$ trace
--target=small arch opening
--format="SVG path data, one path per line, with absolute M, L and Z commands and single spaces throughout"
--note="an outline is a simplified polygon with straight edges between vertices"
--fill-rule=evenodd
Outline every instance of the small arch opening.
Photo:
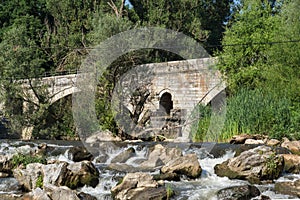
M 171 115 L 170 114 L 171 109 L 173 109 L 173 105 L 172 96 L 169 92 L 165 92 L 161 97 L 159 103 L 159 109 L 160 111 L 164 111 L 167 115 Z

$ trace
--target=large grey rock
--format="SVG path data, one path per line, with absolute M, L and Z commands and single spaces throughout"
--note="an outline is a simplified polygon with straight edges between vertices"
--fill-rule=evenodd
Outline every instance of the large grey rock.
M 86 148 L 82 147 L 75 146 L 77 147 L 72 147 L 68 150 L 67 154 L 69 159 L 75 162 L 78 162 L 86 160 L 91 161 L 92 161 L 93 157 L 93 155 L 89 152 L 88 152 Z
M 249 200 L 260 195 L 260 192 L 258 188 L 254 186 L 250 185 L 243 185 L 241 186 L 234 186 L 222 189 L 219 192 L 218 190 L 217 196 L 218 200 Z
M 81 192 L 78 194 L 76 195 L 78 196 L 80 200 L 97 200 L 97 198 L 89 194 L 88 194 Z
M 239 156 L 232 158 L 220 164 L 216 165 L 214 169 L 216 174 L 221 177 L 226 176 L 232 179 L 245 179 L 252 183 L 259 183 L 264 180 L 270 180 L 277 179 L 283 171 L 284 165 L 284 161 L 282 155 L 277 155 L 272 151 L 271 147 L 265 146 L 260 146 L 253 149 L 246 151 L 242 152 Z
M 280 141 L 276 139 L 272 139 L 268 140 L 266 144 L 269 146 L 278 146 L 280 143 Z
M 110 142 L 108 141 L 113 142 L 118 142 L 122 141 L 121 138 L 118 137 L 113 135 L 113 133 L 108 130 L 104 130 L 106 131 L 100 131 L 91 136 L 90 136 L 84 141 L 87 143 L 92 143 L 90 144 L 94 143 L 105 142 L 105 141 Z
M 300 157 L 299 155 L 289 154 L 284 154 L 282 155 L 284 159 L 284 169 L 286 172 L 298 174 L 300 173 Z
M 3 177 L 6 177 L 12 174 L 12 170 L 13 166 L 11 159 L 12 158 L 7 155 L 0 155 L 0 171 Z
M 38 179 L 43 176 L 42 169 L 43 164 L 37 163 L 30 163 L 32 164 L 28 164 L 25 169 L 17 168 L 13 170 L 13 174 L 14 176 L 23 187 L 28 191 L 29 191 L 38 187 L 37 184 Z
M 129 148 L 119 154 L 111 160 L 111 163 L 124 163 L 130 158 L 134 156 L 135 156 L 135 149 L 132 147 Z
M 160 144 L 158 144 L 154 146 L 153 150 L 150 150 L 150 152 L 148 156 L 148 159 L 140 164 L 141 167 L 144 168 L 152 168 L 161 167 L 166 164 L 170 161 L 182 156 L 182 150 L 178 148 L 175 148 L 165 147 Z
M 250 139 L 255 140 L 264 140 L 265 138 L 264 136 L 258 135 L 242 134 L 238 135 L 233 136 L 231 140 L 230 139 L 230 144 L 244 144 L 246 140 Z
M 20 184 L 24 186 L 25 189 L 30 190 L 37 188 L 37 181 L 41 182 L 42 180 L 42 185 L 44 189 L 50 188 L 53 186 L 67 186 L 72 189 L 74 189 L 86 185 L 96 187 L 99 182 L 99 173 L 95 166 L 89 161 L 84 161 L 80 162 L 70 164 L 65 162 L 64 162 L 45 165 L 37 163 L 28 164 L 26 168 L 22 169 L 18 168 L 14 170 L 14 175 Z
M 201 167 L 198 161 L 197 155 L 195 154 L 187 154 L 176 159 L 169 161 L 166 165 L 161 168 L 161 172 L 164 173 L 173 173 L 181 175 L 185 175 L 188 177 L 192 178 L 196 178 L 200 176 L 202 171 Z
M 75 191 L 72 190 L 67 187 L 63 186 L 59 187 L 54 187 L 51 193 L 51 195 L 50 195 L 52 200 L 80 200 Z
M 300 141 L 290 141 L 290 140 L 286 138 L 282 139 L 284 140 L 282 144 L 281 143 L 281 147 L 283 147 L 289 149 L 293 154 L 297 154 L 300 155 Z
M 95 166 L 89 161 L 81 161 L 83 162 L 72 163 L 67 166 L 68 172 L 65 177 L 65 185 L 73 189 L 86 185 L 90 186 L 95 187 L 98 185 L 99 181 L 99 173 Z
M 125 176 L 120 184 L 114 187 L 113 187 L 111 191 L 114 198 L 114 199 L 119 200 L 126 200 L 143 199 L 145 200 L 150 199 L 156 200 L 162 199 L 166 199 L 167 195 L 166 189 L 158 184 L 159 183 L 155 181 L 150 174 L 138 172 L 139 173 L 130 173 Z
M 32 200 L 51 200 L 47 193 L 43 190 L 41 188 L 37 188 L 33 190 L 32 193 Z
M 43 178 L 43 185 L 45 186 L 52 185 L 59 186 L 64 185 L 65 179 L 66 174 L 67 176 L 67 169 L 68 163 L 64 162 L 60 162 L 62 163 L 47 164 L 49 165 L 42 165 L 42 170 L 44 175 Z
M 275 191 L 279 192 L 279 193 L 295 196 L 300 198 L 300 180 L 297 180 L 293 182 L 279 182 L 275 183 Z

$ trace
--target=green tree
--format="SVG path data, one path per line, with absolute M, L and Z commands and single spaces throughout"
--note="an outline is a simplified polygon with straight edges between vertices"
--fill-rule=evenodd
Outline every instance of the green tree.
M 274 41 L 274 39 L 278 25 L 277 18 L 274 17 L 272 13 L 272 9 L 268 1 L 252 0 L 245 0 L 241 10 L 234 15 L 233 22 L 231 22 L 231 26 L 227 28 L 222 43 L 223 47 L 223 51 L 218 54 L 219 58 L 219 68 L 227 77 L 228 86 L 231 92 L 236 92 L 241 87 L 255 88 L 264 79 L 262 74 L 266 67 L 267 64 L 270 46 L 270 45 L 266 43 Z
M 162 1 L 164 0 L 146 1 L 130 0 L 130 2 L 133 6 L 134 12 L 129 13 L 135 20 L 138 15 L 138 22 L 144 26 L 158 26 L 182 32 L 190 36 L 200 42 L 204 43 L 210 53 L 212 53 L 216 46 L 220 44 L 224 30 L 224 24 L 230 15 L 230 8 L 233 2 L 232 0 L 209 1 L 205 0 L 172 0 Z

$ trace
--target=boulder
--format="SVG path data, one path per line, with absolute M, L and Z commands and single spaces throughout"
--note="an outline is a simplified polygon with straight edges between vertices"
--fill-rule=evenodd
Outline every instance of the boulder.
M 175 173 L 166 173 L 164 174 L 157 174 L 153 175 L 153 179 L 157 181 L 161 180 L 176 181 L 180 181 L 180 177 L 179 174 Z
M 256 135 L 244 134 L 240 134 L 242 135 L 237 135 L 233 136 L 231 140 L 230 139 L 230 144 L 245 144 L 246 139 L 247 140 L 252 142 L 255 140 L 260 140 L 264 142 L 266 139 L 266 137 L 261 135 L 255 134 Z M 256 141 L 255 144 L 257 144 Z M 247 139 L 252 139 L 250 140 Z
M 72 190 L 67 187 L 63 186 L 59 187 L 54 187 L 53 186 L 52 191 L 50 195 L 52 200 L 80 200 L 75 191 Z
M 163 187 L 159 187 L 159 185 L 157 181 L 153 180 L 153 178 L 150 174 L 146 173 L 136 172 L 138 173 L 129 173 L 125 176 L 120 184 L 116 186 L 111 189 L 111 192 L 114 198 L 114 199 L 119 200 L 140 199 L 146 199 L 144 200 L 151 199 L 156 200 L 162 199 L 166 199 L 167 197 L 167 192 L 165 188 Z
M 93 155 L 89 152 L 88 152 L 86 148 L 82 147 L 81 147 L 75 146 L 77 147 L 72 147 L 68 150 L 67 155 L 68 155 L 68 159 L 69 159 L 75 162 L 79 162 L 85 160 L 92 161 L 93 157 Z
M 95 143 L 108 141 L 111 142 L 118 142 L 122 141 L 121 138 L 118 137 L 113 135 L 113 133 L 108 130 L 104 130 L 106 131 L 100 131 L 91 136 L 90 136 L 84 141 L 87 143 Z
M 17 168 L 13 170 L 13 174 L 14 176 L 23 187 L 26 191 L 31 191 L 31 190 L 36 188 L 40 186 L 39 185 L 38 182 L 41 181 L 40 178 L 43 177 L 42 168 L 43 164 L 37 163 L 30 163 L 32 164 L 28 164 L 25 169 Z
M 43 186 L 46 187 L 50 185 L 59 186 L 64 185 L 65 180 L 65 176 L 66 176 L 68 171 L 67 169 L 68 163 L 64 162 L 61 162 L 59 163 L 50 164 L 46 165 L 42 165 L 42 171 L 44 175 L 43 178 Z
M 94 160 L 95 163 L 106 163 L 109 158 L 110 157 L 106 154 L 104 153 L 102 154 L 97 156 Z
M 89 161 L 83 161 L 81 162 L 73 163 L 71 164 L 64 162 L 57 163 L 45 165 L 37 163 L 28 164 L 25 169 L 16 168 L 13 172 L 15 177 L 22 186 L 28 191 L 37 188 L 37 187 L 50 188 L 53 186 L 67 186 L 72 189 L 74 189 L 86 185 L 96 187 L 99 182 L 99 173 L 93 164 Z
M 9 176 L 12 175 L 12 171 L 13 165 L 11 159 L 11 158 L 6 155 L 0 155 L 0 171 L 3 177 Z
M 176 159 L 169 161 L 166 165 L 161 168 L 161 172 L 164 173 L 173 173 L 181 175 L 185 175 L 190 178 L 196 178 L 200 176 L 202 171 L 201 167 L 198 161 L 197 155 L 195 154 L 187 154 Z
M 78 194 L 76 195 L 78 196 L 80 200 L 97 200 L 97 198 L 89 194 L 88 194 L 81 192 Z
M 299 155 L 289 154 L 284 154 L 282 155 L 284 159 L 284 169 L 286 172 L 298 174 L 300 173 L 300 157 Z
M 260 192 L 258 188 L 254 186 L 250 185 L 244 185 L 240 186 L 234 186 L 222 189 L 218 191 L 217 196 L 218 200 L 249 200 L 260 195 Z
M 214 168 L 217 175 L 222 177 L 225 176 L 229 177 L 231 179 L 245 179 L 252 183 L 259 183 L 264 180 L 270 180 L 277 179 L 283 171 L 284 165 L 284 161 L 282 156 L 277 155 L 273 152 L 271 147 L 265 146 L 260 146 L 253 149 L 246 151 L 242 152 L 239 156 L 232 158 L 220 164 L 217 164 Z
M 297 180 L 293 182 L 279 182 L 275 183 L 275 191 L 280 193 L 294 196 L 300 197 L 300 180 Z
M 130 158 L 134 156 L 135 156 L 135 149 L 132 147 L 129 148 L 119 154 L 111 160 L 111 163 L 124 163 Z
M 0 193 L 0 199 L 3 200 L 27 200 L 25 195 L 19 194 L 4 193 Z M 28 200 L 31 200 L 29 197 Z
M 264 144 L 264 141 L 262 140 L 248 139 L 246 139 L 244 143 L 245 144 Z
M 276 139 L 272 139 L 268 140 L 266 144 L 269 146 L 278 146 L 280 143 L 280 141 Z
M 112 163 L 107 166 L 107 169 L 119 172 L 133 173 L 138 172 L 148 172 L 155 171 L 155 169 L 151 168 L 137 167 L 124 163 Z
M 290 141 L 290 140 L 286 138 L 282 139 L 284 140 L 282 144 L 281 143 L 281 147 L 283 147 L 288 149 L 294 154 L 300 155 L 300 141 Z
M 99 173 L 95 166 L 89 161 L 84 161 L 80 162 L 74 163 L 68 165 L 67 167 L 68 171 L 66 175 L 65 176 L 65 185 L 72 189 L 73 189 L 86 185 L 90 186 L 95 187 L 98 185 L 99 181 Z
M 253 136 L 248 134 L 240 134 L 242 135 L 237 135 L 233 136 L 229 143 L 232 144 L 244 144 L 247 139 L 253 139 Z
M 51 200 L 47 193 L 43 190 L 41 188 L 37 188 L 35 189 L 31 192 L 32 194 L 31 193 L 32 197 L 32 200 Z
M 148 159 L 140 164 L 141 167 L 148 168 L 152 168 L 161 167 L 166 164 L 170 161 L 182 156 L 182 150 L 178 148 L 175 148 L 165 147 L 160 144 L 158 144 L 154 146 L 153 150 L 150 150 L 150 152 L 148 156 Z

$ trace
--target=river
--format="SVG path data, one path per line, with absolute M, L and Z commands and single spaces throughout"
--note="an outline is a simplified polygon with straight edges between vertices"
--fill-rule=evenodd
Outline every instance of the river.
M 171 199 L 182 200 L 191 200 L 216 199 L 216 193 L 221 189 L 231 186 L 243 185 L 249 182 L 246 181 L 238 180 L 231 180 L 226 177 L 218 177 L 214 172 L 214 166 L 234 156 L 235 149 L 227 145 L 219 145 L 219 152 L 225 152 L 219 154 L 215 152 L 207 152 L 207 148 L 202 144 L 185 145 L 180 145 L 184 154 L 192 152 L 197 154 L 202 170 L 201 177 L 194 180 L 182 179 L 178 182 L 168 181 L 165 183 L 174 190 L 177 195 Z M 94 159 L 94 163 L 100 172 L 99 178 L 100 182 L 95 188 L 89 187 L 83 187 L 78 190 L 92 195 L 96 197 L 100 200 L 111 200 L 110 189 L 117 184 L 118 180 L 126 174 L 109 170 L 106 168 L 110 163 L 111 159 L 129 147 L 133 147 L 135 149 L 136 153 L 135 157 L 129 159 L 125 164 L 136 165 L 137 161 L 145 158 L 150 147 L 156 143 L 129 143 L 127 144 L 122 144 L 119 148 L 106 146 L 105 152 L 110 156 L 106 161 L 102 163 Z M 50 160 L 59 160 L 69 162 L 74 162 L 69 159 L 68 153 L 68 149 L 73 146 L 82 146 L 81 142 L 75 141 L 30 141 L 26 142 L 15 140 L 1 140 L 0 145 L 0 154 L 3 154 L 11 156 L 17 153 L 27 153 L 38 148 L 38 145 L 42 143 L 47 143 L 47 145 L 55 148 L 55 152 L 46 159 Z M 11 178 L 0 178 L 0 193 L 10 193 L 17 194 L 21 192 L 18 187 L 18 183 L 15 179 L 10 177 Z M 274 187 L 274 184 L 269 184 L 265 185 L 256 185 L 263 194 L 268 196 L 272 199 L 292 199 L 292 197 L 285 195 L 277 194 L 273 191 Z M 275 181 L 282 181 L 294 179 L 300 179 L 300 175 L 292 174 L 285 174 Z M 154 171 L 150 173 L 158 173 L 158 171 Z

